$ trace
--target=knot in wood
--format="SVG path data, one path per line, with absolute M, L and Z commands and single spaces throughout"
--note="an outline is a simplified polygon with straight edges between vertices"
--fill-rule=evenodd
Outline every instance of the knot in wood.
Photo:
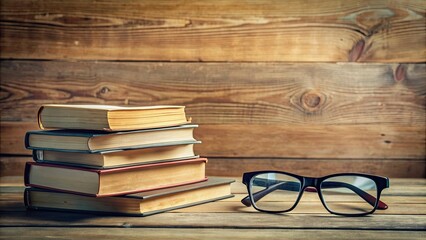
M 358 41 L 349 52 L 348 61 L 351 62 L 355 62 L 359 60 L 364 51 L 365 45 L 365 40 L 362 39 Z
M 301 103 L 304 109 L 308 111 L 309 112 L 313 112 L 318 110 L 323 105 L 324 99 L 324 98 L 323 94 L 313 90 L 306 92 L 301 96 Z
M 111 90 L 107 87 L 103 87 L 100 91 L 100 93 L 104 94 L 109 92 Z
M 394 73 L 394 80 L 397 82 L 403 81 L 405 79 L 406 75 L 406 66 L 403 64 L 399 64 L 395 70 Z
M 102 98 L 107 96 L 107 93 L 111 91 L 107 86 L 103 86 L 102 88 L 98 90 L 95 94 L 96 94 L 96 97 Z

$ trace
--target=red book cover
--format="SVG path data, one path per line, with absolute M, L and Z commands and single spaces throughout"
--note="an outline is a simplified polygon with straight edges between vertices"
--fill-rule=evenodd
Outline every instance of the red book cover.
M 206 181 L 205 172 L 205 168 L 206 158 L 192 159 L 158 163 L 124 167 L 109 169 L 93 169 L 52 164 L 29 162 L 26 163 L 24 178 L 25 186 L 28 186 L 78 194 L 99 197 L 114 196 L 134 193 L 152 190 L 172 187 Z M 73 178 L 77 178 L 81 181 L 84 172 L 95 173 L 98 177 L 98 193 L 79 191 L 79 187 L 69 188 L 65 185 L 59 187 L 54 185 L 59 182 L 59 176 L 53 175 L 50 177 L 44 174 L 43 178 L 49 179 L 46 184 L 35 183 L 30 181 L 31 170 L 34 166 L 44 168 L 61 169 L 70 170 L 73 174 Z M 113 182 L 121 190 L 110 192 L 101 192 L 101 179 L 103 180 L 118 173 L 136 173 L 131 175 L 131 179 L 119 176 L 119 178 Z M 149 177 L 156 174 L 161 174 L 162 171 L 172 172 L 177 174 L 167 174 L 164 179 L 150 181 Z M 190 174 L 185 174 L 185 168 L 188 169 L 190 167 L 195 169 L 197 177 Z M 85 184 L 96 184 L 89 181 Z M 60 178 L 64 178 L 67 174 L 63 174 Z M 177 180 L 174 179 L 175 176 L 180 178 Z M 201 168 L 197 164 L 203 164 Z M 67 181 L 73 181 L 70 177 Z M 148 179 L 141 181 L 138 179 Z M 152 183 L 158 181 L 158 184 Z

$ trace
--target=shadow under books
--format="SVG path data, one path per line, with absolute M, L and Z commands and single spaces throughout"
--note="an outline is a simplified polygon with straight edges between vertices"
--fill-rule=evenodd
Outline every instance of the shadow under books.
M 66 211 L 44 210 L 38 210 L 28 209 L 21 215 L 14 216 L 17 218 L 21 217 L 27 219 L 25 220 L 31 219 L 37 221 L 31 224 L 34 225 L 34 224 L 47 225 L 51 225 L 52 222 L 57 223 L 81 223 L 83 226 L 91 222 L 95 222 L 100 219 L 105 219 L 105 217 L 116 216 L 120 215 L 97 213 L 85 213 L 69 211 L 65 212 Z

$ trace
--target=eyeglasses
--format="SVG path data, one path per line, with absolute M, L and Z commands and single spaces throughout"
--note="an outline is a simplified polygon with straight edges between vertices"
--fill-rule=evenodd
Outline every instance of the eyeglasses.
M 379 200 L 382 190 L 389 187 L 389 179 L 385 177 L 355 173 L 347 173 L 335 174 L 317 178 L 305 177 L 289 173 L 277 171 L 258 171 L 245 173 L 244 172 L 242 181 L 247 187 L 248 195 L 240 201 L 247 206 L 252 206 L 257 210 L 262 212 L 277 213 L 288 212 L 295 208 L 302 196 L 304 191 L 311 192 L 317 192 L 322 203 L 327 210 L 333 214 L 349 216 L 361 216 L 373 213 L 376 209 L 383 210 L 389 208 L 385 203 Z

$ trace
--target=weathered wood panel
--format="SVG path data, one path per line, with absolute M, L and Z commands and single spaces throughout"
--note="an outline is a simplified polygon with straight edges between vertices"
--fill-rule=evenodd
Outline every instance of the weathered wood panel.
M 403 126 L 379 124 L 367 125 L 276 125 L 246 124 L 242 125 L 228 124 L 202 124 L 195 130 L 194 136 L 203 142 L 194 146 L 197 154 L 208 157 L 290 158 L 341 158 L 392 159 L 422 159 L 426 156 L 425 141 L 425 126 Z M 1 122 L 1 154 L 23 154 L 30 155 L 31 151 L 25 149 L 23 141 L 25 132 L 37 129 L 37 124 L 33 122 Z
M 0 36 L 1 58 L 38 59 L 146 60 L 173 61 L 265 61 L 330 62 L 355 61 L 374 62 L 424 62 L 426 51 L 425 43 L 426 33 L 425 12 L 426 4 L 423 0 L 400 1 L 375 0 L 349 1 L 332 0 L 311 2 L 299 1 L 241 1 L 237 0 L 231 1 L 117 1 L 40 1 L 7 0 L 1 1 L 0 12 L 1 29 Z
M 392 186 L 383 191 L 383 199 L 392 203 L 403 203 L 407 204 L 416 203 L 425 203 L 426 193 L 426 189 L 425 178 L 391 178 L 390 181 Z M 0 197 L 7 196 L 3 194 L 22 193 L 24 190 L 24 185 L 22 179 L 22 177 L 18 176 L 12 177 L 2 177 L 0 183 Z M 237 196 L 247 194 L 247 189 L 245 185 L 241 183 L 241 177 L 228 176 L 225 178 L 235 179 L 235 182 L 231 184 L 231 192 Z M 316 194 L 307 195 L 302 201 L 318 201 Z M 223 201 L 235 201 L 235 199 L 220 200 Z M 20 206 L 23 207 L 22 203 Z
M 182 104 L 187 106 L 187 112 L 200 127 L 195 135 L 205 143 L 196 147 L 200 155 L 211 157 L 256 157 L 323 158 L 425 158 L 425 126 L 426 64 L 391 65 L 387 64 L 319 64 L 236 63 L 232 64 L 212 63 L 113 63 L 14 61 L 1 61 L 1 119 L 8 121 L 31 121 L 27 122 L 1 122 L 1 152 L 5 154 L 30 154 L 23 147 L 23 136 L 26 131 L 35 129 L 36 112 L 42 103 L 95 103 L 140 105 L 163 104 Z
M 24 173 L 25 163 L 29 161 L 33 161 L 31 156 L 22 156 L 18 157 L 14 156 L 10 157 L 11 156 L 1 156 L 0 159 L 0 175 L 1 177 L 5 177 L 22 176 L 22 181 L 20 182 L 23 182 L 23 177 Z
M 236 63 L 149 63 L 18 61 L 2 61 L 0 67 L 1 87 L 1 120 L 6 121 L 35 121 L 38 108 L 45 103 L 95 103 L 125 105 L 181 104 L 187 106 L 187 112 L 198 124 L 313 124 L 336 125 L 349 124 L 414 125 L 425 126 L 426 72 L 426 64 L 324 64 Z
M 6 122 L 0 121 L 0 153 L 3 154 L 27 155 L 31 155 L 31 151 L 26 149 L 25 148 L 24 139 L 27 131 L 35 130 L 39 130 L 37 122 Z
M 81 214 L 62 212 L 63 213 L 43 211 L 19 212 L 7 212 L 7 218 L 0 218 L 0 227 L 7 227 L 85 227 L 89 226 L 94 227 L 126 227 L 139 228 L 165 226 L 165 223 L 169 226 L 183 228 L 265 228 L 261 226 L 267 226 L 267 228 L 280 229 L 306 228 L 311 229 L 335 229 L 392 230 L 425 230 L 426 222 L 426 215 L 385 215 L 375 214 L 374 217 L 368 218 L 368 225 L 365 218 L 345 218 L 345 221 L 338 217 L 327 214 L 272 214 L 239 212 L 235 204 L 235 211 L 228 213 L 205 213 L 201 212 L 193 213 L 164 213 L 144 218 L 142 217 L 127 217 L 105 216 L 100 217 L 92 214 Z
M 357 230 L 345 230 L 336 234 L 336 230 L 312 230 L 302 229 L 304 230 L 290 229 L 286 230 L 280 229 L 246 229 L 242 230 L 214 228 L 210 229 L 202 229 L 166 228 L 161 229 L 155 228 L 84 228 L 84 230 L 72 228 L 51 228 L 29 227 L 13 227 L 11 228 L 4 228 L 0 229 L 0 234 L 6 239 L 13 239 L 17 237 L 20 239 L 44 239 L 48 236 L 55 239 L 119 239 L 140 240 L 142 235 L 145 240 L 151 239 L 155 240 L 162 239 L 166 240 L 185 239 L 202 239 L 207 240 L 228 239 L 232 240 L 245 239 L 288 239 L 301 240 L 306 239 L 317 240 L 322 239 L 337 240 L 341 240 L 343 235 L 348 240 L 368 239 L 405 240 L 417 239 L 420 240 L 424 239 L 424 231 L 383 231 L 365 230 L 361 231 Z
M 307 239 L 340 239 L 347 234 L 349 239 L 369 238 L 374 239 L 422 239 L 426 224 L 425 205 L 425 179 L 391 179 L 391 188 L 385 190 L 381 199 L 391 206 L 385 211 L 378 211 L 370 217 L 356 218 L 343 218 L 322 212 L 323 208 L 316 193 L 305 193 L 298 207 L 289 214 L 267 214 L 256 212 L 251 208 L 243 207 L 239 201 L 245 190 L 243 184 L 238 180 L 232 186 L 232 192 L 236 194 L 235 198 L 225 200 L 147 217 L 128 217 L 44 211 L 25 211 L 22 201 L 22 195 L 23 187 L 13 187 L 9 185 L 4 185 L 0 189 L 0 211 L 2 215 L 0 219 L 0 232 L 2 237 L 30 239 L 38 238 L 43 239 L 47 236 L 68 239 L 98 237 L 115 239 L 121 237 L 138 239 L 142 236 L 148 239 L 163 239 L 188 238 L 217 239 L 219 234 L 221 238 L 238 239 L 263 238 L 267 236 L 272 238 Z
M 171 211 L 175 213 L 192 213 L 196 212 L 213 213 L 230 213 L 235 212 L 235 208 L 237 207 L 239 212 L 250 213 L 254 213 L 258 212 L 254 208 L 241 206 L 241 200 L 248 194 L 239 194 L 233 198 L 222 201 L 185 208 Z M 411 199 L 404 199 L 410 201 L 409 207 L 407 203 L 396 203 L 381 199 L 387 204 L 393 206 L 385 211 L 381 211 L 376 214 L 385 215 L 423 215 L 426 211 L 426 205 L 424 202 L 426 197 L 423 197 L 423 203 L 411 203 Z M 317 194 L 304 194 L 298 205 L 290 214 L 327 214 L 328 212 L 319 200 Z M 0 207 L 3 214 L 6 212 L 27 211 L 23 206 L 23 193 L 9 193 L 7 194 L 2 194 L 2 200 L 0 203 Z M 304 200 L 310 196 L 308 201 Z
M 209 203 L 208 205 L 199 205 L 194 207 L 183 209 L 176 210 L 172 212 L 182 212 L 186 213 L 197 212 L 226 213 L 230 213 L 235 212 L 236 203 L 240 204 L 241 199 L 247 195 L 243 196 L 236 196 L 241 197 L 233 202 L 227 201 L 226 203 L 222 202 Z M 423 215 L 426 211 L 426 204 L 422 203 L 418 204 L 412 204 L 407 208 L 407 204 L 397 204 L 393 203 L 391 208 L 387 209 L 386 211 L 382 211 L 378 214 L 385 215 Z M 305 213 L 314 214 L 327 214 L 328 212 L 319 201 L 311 202 L 305 202 L 301 200 L 298 205 L 295 209 L 291 211 L 291 214 L 301 214 Z M 244 208 L 242 207 L 238 210 L 242 212 L 252 213 L 256 213 L 258 211 L 253 208 Z M 313 194 L 316 198 L 318 200 L 318 194 Z M 401 213 L 403 209 L 407 210 L 405 212 Z M 301 197 L 303 199 L 307 194 Z M 385 200 L 386 204 L 389 203 Z
M 423 159 L 426 155 L 425 142 L 425 126 L 391 126 L 384 124 L 373 125 L 328 125 L 324 126 L 312 125 L 201 125 L 195 136 L 204 142 L 195 148 L 206 156 L 225 157 L 267 157 L 306 158 L 379 158 L 413 158 Z
M 206 168 L 208 175 L 217 176 L 236 176 L 241 177 L 244 172 L 264 170 L 272 170 L 285 171 L 307 176 L 319 177 L 340 172 L 360 172 L 391 177 L 418 178 L 422 178 L 426 177 L 426 161 L 422 159 L 420 160 L 394 160 L 372 159 L 263 159 L 265 158 L 250 159 L 214 158 L 210 158 Z
M 422 159 L 416 160 L 396 159 L 392 160 L 378 159 L 286 159 L 278 158 L 274 159 L 260 158 L 251 159 L 237 158 L 210 158 L 206 168 L 206 174 L 209 176 L 231 176 L 240 178 L 244 172 L 263 170 L 273 170 L 286 171 L 308 176 L 322 176 L 339 172 L 360 172 L 386 176 L 388 177 L 421 178 L 426 177 L 426 161 Z M 0 158 L 0 176 L 4 177 L 15 176 L 23 176 L 24 170 L 25 162 L 32 161 L 32 157 L 16 157 L 4 156 Z
M 391 178 L 391 187 L 386 189 L 382 193 L 381 200 L 391 207 L 385 211 L 377 211 L 374 215 L 425 215 L 426 211 L 426 191 L 425 179 L 406 179 Z M 235 197 L 216 202 L 183 209 L 172 210 L 173 213 L 229 213 L 237 211 L 241 213 L 252 213 L 257 211 L 252 208 L 242 206 L 240 200 L 247 195 L 247 191 L 246 186 L 241 183 L 241 178 L 237 177 L 236 182 L 231 185 L 232 191 Z M 1 177 L 0 197 L 0 211 L 4 214 L 8 214 L 5 212 L 22 212 L 26 210 L 23 203 L 23 193 L 24 189 L 22 179 L 22 177 L 16 178 Z M 305 193 L 301 199 L 297 208 L 292 210 L 291 214 L 326 214 L 327 212 L 320 202 L 316 193 Z M 274 198 L 270 198 L 270 201 L 274 201 Z

